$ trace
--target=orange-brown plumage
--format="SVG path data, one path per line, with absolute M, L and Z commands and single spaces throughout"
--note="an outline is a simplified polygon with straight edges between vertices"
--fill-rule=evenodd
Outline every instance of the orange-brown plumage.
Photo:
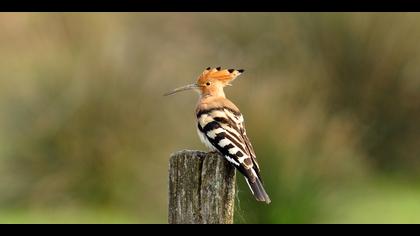
M 223 87 L 231 85 L 229 83 L 235 79 L 239 75 L 244 71 L 240 70 L 229 69 L 219 70 L 215 68 L 211 69 L 208 68 L 202 73 L 198 79 L 196 84 L 198 85 L 201 95 L 204 96 L 208 95 L 215 96 L 220 96 L 225 97 Z
M 205 96 L 200 98 L 197 104 L 196 111 L 197 112 L 201 110 L 208 110 L 214 108 L 222 108 L 226 107 L 230 109 L 239 113 L 240 112 L 238 107 L 232 102 L 226 98 L 225 97 L 215 96 Z
M 201 96 L 196 107 L 197 125 L 197 131 L 202 142 L 211 149 L 219 152 L 243 174 L 253 194 L 258 201 L 264 201 L 268 203 L 272 202 L 265 191 L 261 181 L 260 171 L 254 150 L 246 133 L 243 116 L 237 106 L 226 97 L 223 88 L 230 85 L 233 80 L 243 72 L 243 70 L 227 69 L 222 70 L 219 66 L 218 68 L 207 68 L 199 77 L 196 83 L 179 88 L 167 94 L 168 95 L 181 91 L 193 89 L 197 90 Z

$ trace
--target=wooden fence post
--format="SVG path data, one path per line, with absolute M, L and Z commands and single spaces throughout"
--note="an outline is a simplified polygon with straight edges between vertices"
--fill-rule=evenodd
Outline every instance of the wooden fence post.
M 170 159 L 169 170 L 169 199 L 168 220 L 170 224 L 233 224 L 233 219 L 235 188 L 235 168 L 220 155 L 213 152 L 209 153 L 198 151 L 188 150 L 184 150 L 172 154 Z

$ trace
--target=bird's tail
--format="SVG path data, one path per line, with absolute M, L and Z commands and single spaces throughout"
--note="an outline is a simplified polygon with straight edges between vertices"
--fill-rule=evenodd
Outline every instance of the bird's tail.
M 261 201 L 265 201 L 268 205 L 271 201 L 262 184 L 262 183 L 258 177 L 256 177 L 254 182 L 251 181 L 253 180 L 248 180 L 247 176 L 246 178 L 245 176 L 246 183 L 247 181 L 249 188 L 250 186 L 251 191 L 256 199 L 256 200 Z

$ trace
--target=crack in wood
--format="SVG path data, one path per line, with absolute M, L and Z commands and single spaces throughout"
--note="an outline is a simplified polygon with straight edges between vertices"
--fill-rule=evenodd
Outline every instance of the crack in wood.
M 168 223 L 196 224 L 208 223 L 217 224 L 229 224 L 233 223 L 233 216 L 235 192 L 235 168 L 220 155 L 214 152 L 208 153 L 191 150 L 184 150 L 172 154 L 169 163 L 169 190 Z

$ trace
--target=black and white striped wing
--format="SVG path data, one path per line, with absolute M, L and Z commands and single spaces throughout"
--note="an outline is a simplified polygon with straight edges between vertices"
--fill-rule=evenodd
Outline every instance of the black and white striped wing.
M 255 154 L 244 129 L 242 115 L 226 108 L 221 108 L 217 109 L 213 109 L 199 112 L 197 115 L 198 123 L 198 131 L 203 142 L 210 148 L 214 150 L 218 150 L 224 157 L 238 168 L 243 174 L 252 179 L 260 175 L 255 172 L 253 158 L 255 158 Z M 258 167 L 256 164 L 255 166 L 258 173 Z
M 198 132 L 201 139 L 207 146 L 213 150 L 217 150 L 243 174 L 253 194 L 257 200 L 270 203 L 271 201 L 262 184 L 258 165 L 255 158 L 255 154 L 252 146 L 246 134 L 243 117 L 239 112 L 236 112 L 226 108 L 220 108 L 197 112 L 198 126 Z
M 244 121 L 242 114 L 235 112 L 226 109 L 225 112 L 229 119 L 237 125 L 238 132 L 239 132 L 242 138 L 248 152 L 249 157 L 250 156 L 258 175 L 259 175 L 259 169 L 260 171 L 258 164 L 256 160 L 256 155 L 252 145 L 246 133 L 246 131 Z

